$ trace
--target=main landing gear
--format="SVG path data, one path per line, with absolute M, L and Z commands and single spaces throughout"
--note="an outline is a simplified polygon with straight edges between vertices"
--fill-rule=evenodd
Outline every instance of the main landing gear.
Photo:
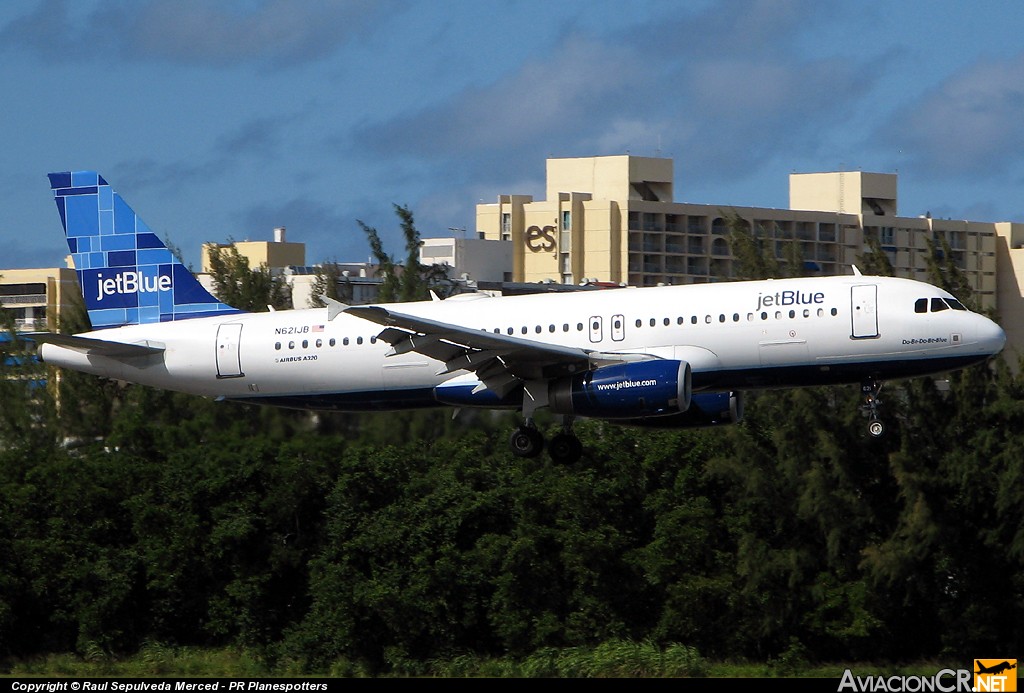
M 562 431 L 552 437 L 547 446 L 549 454 L 554 462 L 560 464 L 570 464 L 579 460 L 582 454 L 582 444 L 572 430 L 571 417 L 564 417 Z M 510 439 L 510 448 L 516 456 L 526 458 L 536 457 L 541 453 L 544 447 L 544 440 L 543 436 L 536 426 L 532 418 L 528 418 L 513 433 Z
M 864 381 L 861 386 L 861 390 L 864 397 L 864 404 L 860 406 L 864 416 L 869 418 L 868 431 L 871 436 L 877 438 L 883 435 L 885 431 L 885 424 L 880 420 L 879 413 L 879 406 L 881 402 L 879 394 L 883 382 L 874 379 Z

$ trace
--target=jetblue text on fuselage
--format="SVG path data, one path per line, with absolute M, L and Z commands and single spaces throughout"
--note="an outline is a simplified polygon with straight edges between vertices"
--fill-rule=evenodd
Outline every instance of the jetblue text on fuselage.
M 758 294 L 757 308 L 759 311 L 762 307 L 775 306 L 805 305 L 820 304 L 824 303 L 824 292 L 804 292 L 797 290 L 785 290 L 771 294 Z
M 172 281 L 170 276 L 164 275 L 148 277 L 137 271 L 127 271 L 117 274 L 112 278 L 104 279 L 102 274 L 97 274 L 97 280 L 98 294 L 95 300 L 102 301 L 107 296 L 119 294 L 152 293 L 171 290 Z

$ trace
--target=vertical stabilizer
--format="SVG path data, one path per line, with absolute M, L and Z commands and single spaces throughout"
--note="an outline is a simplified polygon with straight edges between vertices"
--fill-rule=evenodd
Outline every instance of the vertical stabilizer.
M 241 313 L 212 296 L 98 173 L 90 171 L 52 173 L 48 175 L 93 329 L 103 329 L 122 325 L 173 321 L 220 314 Z

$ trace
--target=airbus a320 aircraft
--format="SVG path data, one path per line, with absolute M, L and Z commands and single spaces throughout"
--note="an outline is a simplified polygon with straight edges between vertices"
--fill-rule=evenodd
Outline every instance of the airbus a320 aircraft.
M 541 453 L 545 442 L 532 417 L 543 407 L 563 417 L 563 428 L 546 443 L 550 457 L 559 462 L 577 461 L 583 450 L 571 427 L 575 417 L 601 418 L 626 424 L 684 428 L 730 423 L 741 419 L 743 390 L 848 383 L 862 384 L 873 436 L 884 431 L 878 416 L 878 392 L 883 380 L 944 372 L 986 360 L 1003 349 L 1005 332 L 987 317 L 969 311 L 949 293 L 927 284 L 898 278 L 842 276 L 493 297 L 477 293 L 414 303 L 349 306 L 330 300 L 326 308 L 248 314 L 226 305 L 209 294 L 99 174 L 86 171 L 48 174 L 94 331 L 76 335 L 36 334 L 42 359 L 49 364 L 143 385 L 229 400 L 297 408 L 354 411 L 403 409 L 433 406 L 507 408 L 521 411 L 525 420 L 509 441 L 514 454 L 527 458 Z

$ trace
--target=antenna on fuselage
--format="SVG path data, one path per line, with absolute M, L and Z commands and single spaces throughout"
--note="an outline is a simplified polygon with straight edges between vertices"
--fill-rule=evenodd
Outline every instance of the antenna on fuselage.
M 855 276 L 863 276 L 861 272 L 857 266 L 855 265 L 851 265 L 854 275 Z

